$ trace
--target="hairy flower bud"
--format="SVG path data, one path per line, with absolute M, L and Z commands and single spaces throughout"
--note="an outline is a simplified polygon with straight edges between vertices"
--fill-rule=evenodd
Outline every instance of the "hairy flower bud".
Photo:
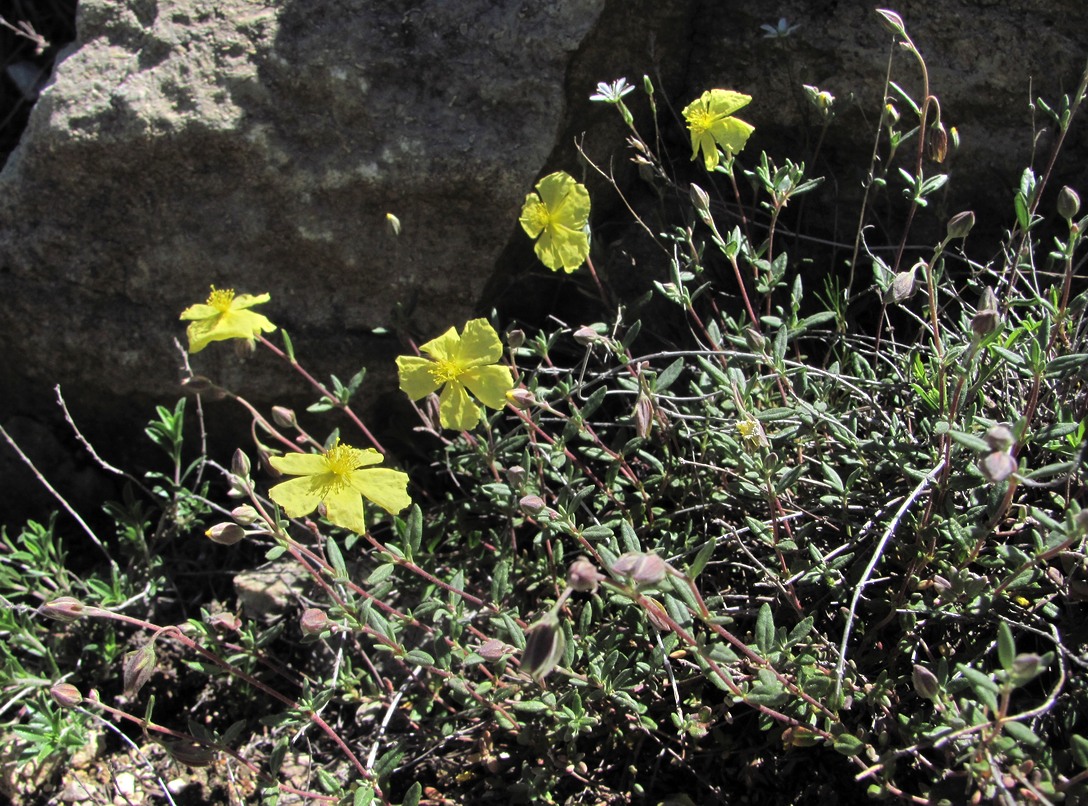
M 938 122 L 937 124 L 928 128 L 926 133 L 925 144 L 926 155 L 931 161 L 942 164 L 946 157 L 948 148 L 948 134 L 942 123 Z
M 901 36 L 905 35 L 905 26 L 901 16 L 896 12 L 886 9 L 876 9 L 876 13 L 881 17 L 881 24 L 888 30 L 894 34 Z
M 916 267 L 910 270 L 897 273 L 888 289 L 884 293 L 883 298 L 884 304 L 899 304 L 910 298 L 915 292 L 916 288 L 915 275 Z
M 599 582 L 605 578 L 587 558 L 579 557 L 568 567 L 567 583 L 573 590 L 581 592 L 596 593 Z
M 401 222 L 397 216 L 392 213 L 386 213 L 385 218 L 385 225 L 387 233 L 394 238 L 400 235 L 402 228 Z
M 708 194 L 701 187 L 692 182 L 689 187 L 689 195 L 694 208 L 701 220 L 709 226 L 713 220 L 710 211 L 710 199 Z
M 921 696 L 926 699 L 935 700 L 940 690 L 939 681 L 935 674 L 931 671 L 920 665 L 914 664 L 912 672 L 912 681 L 915 691 Z
M 583 326 L 574 331 L 573 336 L 574 340 L 579 344 L 584 346 L 588 346 L 601 340 L 601 336 L 591 326 Z
M 231 515 L 235 522 L 241 526 L 249 526 L 260 520 L 260 514 L 254 507 L 248 504 L 243 504 L 231 510 Z
M 633 413 L 635 425 L 636 434 L 643 439 L 648 438 L 652 430 L 654 409 L 653 404 L 649 396 L 645 394 L 640 394 L 636 401 L 635 409 Z
M 1071 188 L 1067 186 L 1063 186 L 1059 192 L 1057 203 L 1057 209 L 1061 217 L 1069 221 L 1076 216 L 1080 209 L 1080 200 L 1078 194 Z
M 41 605 L 38 609 L 38 613 L 52 619 L 64 622 L 73 622 L 81 618 L 84 612 L 84 605 L 73 597 L 59 597 Z
M 988 481 L 996 483 L 1005 480 L 1017 471 L 1017 463 L 1015 458 L 1005 451 L 994 451 L 983 458 L 979 463 L 979 470 Z
M 970 326 L 973 332 L 978 338 L 982 338 L 995 332 L 1000 326 L 1002 320 L 996 296 L 990 287 L 985 287 L 978 309 L 970 322 Z
M 612 566 L 612 571 L 618 575 L 627 577 L 638 586 L 647 586 L 656 584 L 664 578 L 668 571 L 668 567 L 664 560 L 656 554 L 640 552 L 627 552 L 619 557 Z
M 522 654 L 521 669 L 539 683 L 556 667 L 565 650 L 565 637 L 559 626 L 557 615 L 549 613 L 529 627 L 526 632 L 526 645 Z
M 278 405 L 272 407 L 272 416 L 273 420 L 278 426 L 286 428 L 293 428 L 297 426 L 297 417 L 293 409 Z
M 527 474 L 525 468 L 519 465 L 515 465 L 506 469 L 506 477 L 509 484 L 516 488 L 520 488 L 526 479 Z
M 51 687 L 50 692 L 51 697 L 57 704 L 63 708 L 70 708 L 78 705 L 83 701 L 83 696 L 77 687 L 68 683 L 56 683 Z
M 319 635 L 325 630 L 329 628 L 329 622 L 327 614 L 324 611 L 317 608 L 308 608 L 302 612 L 300 619 L 300 627 L 303 634 L 307 636 Z
M 214 525 L 206 530 L 205 534 L 210 539 L 218 544 L 228 546 L 236 544 L 245 537 L 245 532 L 243 528 L 235 523 L 227 522 L 223 522 Z
M 973 211 L 963 211 L 953 216 L 948 222 L 946 231 L 948 239 L 961 239 L 966 237 L 972 229 L 975 224 L 975 215 Z
M 498 639 L 491 638 L 485 641 L 475 648 L 474 651 L 486 660 L 490 662 L 498 661 L 511 652 L 511 648 L 506 644 Z
M 520 329 L 512 329 L 507 334 L 507 343 L 510 350 L 515 351 L 522 347 L 527 339 L 524 331 Z
M 123 683 L 126 696 L 135 697 L 152 676 L 155 670 L 157 658 L 153 643 L 149 642 L 141 647 L 125 654 L 123 662 Z
M 519 501 L 519 508 L 523 513 L 532 517 L 538 516 L 547 509 L 545 501 L 539 496 L 534 494 L 530 494 L 522 497 Z
M 516 408 L 524 410 L 529 408 L 536 404 L 536 399 L 532 392 L 527 389 L 521 388 L 506 391 L 506 398 L 509 403 Z
M 990 427 L 985 434 L 984 439 L 993 451 L 1006 451 L 1010 450 L 1016 441 L 1015 435 L 1007 424 L 999 423 Z
M 251 470 L 251 464 L 249 459 L 245 452 L 240 449 L 236 449 L 232 456 L 231 469 L 233 474 L 246 479 L 249 475 Z

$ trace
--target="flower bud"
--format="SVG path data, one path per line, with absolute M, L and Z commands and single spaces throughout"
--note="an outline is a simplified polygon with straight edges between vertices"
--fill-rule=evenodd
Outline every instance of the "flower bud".
M 912 680 L 913 686 L 917 694 L 925 699 L 936 700 L 940 690 L 939 681 L 935 674 L 931 671 L 920 665 L 914 664 L 912 672 Z
M 652 82 L 650 78 L 647 74 L 644 74 L 643 79 L 644 90 L 648 95 L 652 96 L 654 93 L 654 87 Z
M 948 135 L 942 123 L 938 122 L 937 124 L 928 128 L 926 133 L 925 144 L 926 156 L 932 161 L 938 163 L 943 163 L 947 155 L 948 143 Z
M 519 509 L 525 514 L 532 517 L 539 515 L 547 509 L 545 501 L 538 495 L 531 494 L 522 497 L 519 501 Z
M 593 593 L 597 591 L 598 583 L 605 578 L 589 560 L 584 557 L 579 557 L 568 567 L 567 583 L 574 591 Z
M 293 409 L 278 405 L 272 407 L 272 416 L 273 420 L 278 426 L 286 428 L 293 428 L 297 426 L 297 417 Z
M 1078 194 L 1071 188 L 1067 186 L 1063 186 L 1059 192 L 1057 203 L 1057 209 L 1061 217 L 1069 221 L 1076 216 L 1080 208 L 1080 200 Z
M 979 463 L 979 469 L 985 478 L 991 482 L 1001 482 L 1010 477 L 1017 469 L 1017 463 L 1015 458 L 1005 451 L 994 451 L 983 458 Z
M 506 477 L 509 484 L 516 488 L 520 488 L 523 484 L 527 475 L 525 468 L 519 465 L 515 465 L 506 469 Z
M 38 613 L 52 619 L 68 623 L 73 622 L 81 618 L 84 612 L 84 605 L 73 597 L 60 597 L 41 605 L 38 609 Z
M 702 221 L 709 225 L 712 221 L 712 217 L 710 213 L 710 199 L 708 194 L 700 187 L 693 182 L 689 187 L 689 195 L 694 208 Z
M 885 290 L 882 301 L 886 304 L 899 304 L 907 300 L 914 294 L 916 289 L 915 276 L 915 267 L 910 270 L 897 273 L 890 286 Z
M 240 449 L 236 449 L 232 456 L 231 468 L 234 475 L 244 478 L 249 476 L 251 469 L 251 464 L 249 459 L 245 452 Z
M 971 211 L 963 211 L 953 216 L 947 223 L 947 237 L 950 239 L 961 239 L 967 236 L 975 224 L 975 214 Z
M 601 336 L 591 326 L 584 326 L 574 331 L 573 336 L 574 340 L 579 344 L 584 346 L 588 346 L 601 340 Z
M 627 577 L 638 586 L 647 586 L 657 584 L 665 577 L 668 567 L 664 560 L 656 554 L 640 552 L 627 552 L 619 557 L 612 567 L 612 571 L 618 575 Z
M 391 213 L 386 213 L 385 218 L 385 225 L 387 233 L 394 238 L 400 235 L 402 227 L 401 223 L 398 217 Z
M 559 627 L 557 615 L 549 613 L 529 627 L 526 632 L 526 647 L 522 654 L 521 670 L 527 673 L 539 684 L 557 665 L 565 650 L 565 636 Z
M 185 391 L 195 394 L 204 394 L 216 389 L 215 384 L 207 377 L 200 375 L 192 375 L 182 380 L 181 385 Z
M 648 395 L 644 394 L 640 394 L 636 402 L 634 413 L 635 426 L 636 434 L 640 437 L 645 439 L 650 435 L 653 424 L 653 405 Z
M 970 326 L 973 332 L 977 337 L 982 338 L 996 331 L 1000 326 L 1002 320 L 996 296 L 990 287 L 986 287 L 983 292 L 979 307 L 971 321 Z
M 245 532 L 243 528 L 235 523 L 223 522 L 208 528 L 205 533 L 207 537 L 218 544 L 228 546 L 233 545 L 242 540 L 245 536 Z
M 50 694 L 52 698 L 57 704 L 63 708 L 71 708 L 77 706 L 82 702 L 83 698 L 81 693 L 77 687 L 68 683 L 57 683 L 52 686 L 50 690 Z
M 744 336 L 746 344 L 753 353 L 760 354 L 764 354 L 766 350 L 766 338 L 752 326 L 747 326 L 744 331 Z
M 529 408 L 536 404 L 536 399 L 532 392 L 527 389 L 521 388 L 506 391 L 506 399 L 509 404 L 518 409 L 524 410 Z
M 259 521 L 261 517 L 258 511 L 252 506 L 248 504 L 244 504 L 232 509 L 231 514 L 236 523 L 242 526 L 249 526 Z
M 156 668 L 157 658 L 153 643 L 149 642 L 141 647 L 125 654 L 123 662 L 123 683 L 126 696 L 135 697 L 152 676 Z
M 901 116 L 896 107 L 890 103 L 886 103 L 883 113 L 885 118 L 888 120 L 890 126 L 896 125 L 899 121 Z
M 329 628 L 329 622 L 327 614 L 324 611 L 317 608 L 308 608 L 302 612 L 300 619 L 300 627 L 303 635 L 310 636 L 319 635 L 324 631 Z
M 1018 655 L 1014 658 L 1010 675 L 1013 682 L 1017 685 L 1023 685 L 1031 680 L 1039 674 L 1044 667 L 1043 660 L 1039 655 L 1032 653 L 1024 653 Z
M 905 35 L 905 26 L 901 16 L 895 12 L 887 9 L 876 9 L 876 13 L 881 17 L 881 25 L 894 34 L 901 36 Z
M 1010 450 L 1016 441 L 1015 435 L 1007 424 L 999 423 L 990 427 L 985 434 L 984 439 L 993 451 L 1006 451 Z
M 494 662 L 500 660 L 511 651 L 510 647 L 502 641 L 493 638 L 485 641 L 473 650 L 486 660 L 490 662 Z
M 526 337 L 524 331 L 520 329 L 512 329 L 507 334 L 507 343 L 510 350 L 515 351 L 522 347 L 526 341 Z

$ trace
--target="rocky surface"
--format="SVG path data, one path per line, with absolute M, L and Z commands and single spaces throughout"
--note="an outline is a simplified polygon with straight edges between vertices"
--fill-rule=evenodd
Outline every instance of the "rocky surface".
M 624 133 L 613 111 L 587 101 L 597 81 L 649 73 L 658 85 L 664 141 L 680 171 L 690 165 L 677 110 L 711 85 L 738 89 L 755 97 L 743 116 L 757 127 L 748 149 L 781 159 L 803 153 L 821 135 L 799 86 L 813 83 L 837 96 L 840 113 L 829 129 L 815 171 L 831 177 L 810 209 L 824 214 L 828 237 L 842 237 L 854 220 L 835 222 L 836 203 L 855 197 L 871 146 L 891 38 L 866 5 L 790 0 L 767 12 L 755 4 L 736 2 L 573 0 L 551 3 L 485 0 L 391 3 L 372 0 L 81 0 L 77 42 L 67 49 L 0 175 L 0 377 L 0 422 L 45 416 L 58 381 L 92 437 L 137 435 L 153 401 L 168 402 L 177 394 L 179 311 L 204 297 L 210 284 L 273 295 L 266 314 L 291 331 L 306 363 L 320 375 L 388 367 L 400 344 L 373 328 L 405 328 L 424 338 L 512 296 L 535 299 L 554 279 L 541 274 L 515 221 L 524 195 L 543 172 L 562 168 L 579 173 L 574 139 L 584 133 L 587 153 L 638 189 L 622 154 Z M 926 58 L 945 118 L 964 138 L 944 205 L 950 214 L 967 207 L 1007 223 L 1010 191 L 1034 147 L 1046 155 L 1048 121 L 1030 112 L 1030 100 L 1072 91 L 1084 65 L 1088 7 L 1080 0 L 1049 3 L 917 0 L 896 6 Z M 242 363 L 222 344 L 194 357 L 194 367 L 264 404 L 291 384 L 266 356 Z M 594 225 L 606 252 L 616 233 L 608 219 L 620 206 L 596 180 Z M 1082 125 L 1071 134 L 1064 166 L 1082 165 L 1088 144 Z M 903 86 L 916 93 L 919 74 L 900 52 L 895 65 Z M 631 259 L 617 252 L 599 257 L 605 270 L 620 271 Z M 780 15 L 797 27 L 784 37 L 765 36 Z M 367 395 L 372 403 L 391 385 L 380 370 Z M 398 238 L 386 230 L 386 212 L 396 213 L 404 226 Z M 641 125 L 647 125 L 645 100 L 632 101 Z

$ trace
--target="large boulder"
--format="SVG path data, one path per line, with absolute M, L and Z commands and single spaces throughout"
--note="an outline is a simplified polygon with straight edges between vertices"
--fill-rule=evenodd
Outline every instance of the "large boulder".
M 41 419 L 59 382 L 91 437 L 136 435 L 153 401 L 167 402 L 177 395 L 179 312 L 215 286 L 273 295 L 264 312 L 292 333 L 305 363 L 318 374 L 347 376 L 365 364 L 378 373 L 366 401 L 391 389 L 391 358 L 401 349 L 396 338 L 371 332 L 378 327 L 426 338 L 495 304 L 553 299 L 537 291 L 561 280 L 541 271 L 515 221 L 524 195 L 542 173 L 560 168 L 579 173 L 576 136 L 594 161 L 613 169 L 636 203 L 641 187 L 623 152 L 626 132 L 613 110 L 587 100 L 598 81 L 649 74 L 656 82 L 664 146 L 678 171 L 692 167 L 677 111 L 704 88 L 728 86 L 755 97 L 743 117 L 757 127 L 746 158 L 765 148 L 777 159 L 802 157 L 822 135 L 799 86 L 812 83 L 837 95 L 839 113 L 826 134 L 815 171 L 831 177 L 808 208 L 830 237 L 852 241 L 856 212 L 838 205 L 857 198 L 872 147 L 891 38 L 870 7 L 789 0 L 768 13 L 755 3 L 629 0 L 485 0 L 402 2 L 367 0 L 80 0 L 77 41 L 65 50 L 19 144 L 0 172 L 0 423 L 16 416 Z M 963 139 L 945 201 L 948 215 L 970 205 L 997 230 L 1008 223 L 1011 190 L 1033 147 L 1046 148 L 1033 129 L 1051 125 L 1029 109 L 1032 98 L 1073 91 L 1084 65 L 1088 7 L 1081 0 L 986 2 L 915 1 L 898 7 L 930 67 L 931 88 Z M 292 385 L 267 355 L 243 363 L 219 344 L 193 358 L 194 368 L 266 404 Z M 664 276 L 667 267 L 613 249 L 627 211 L 590 170 L 602 271 Z M 896 78 L 913 93 L 920 89 L 918 66 L 901 50 L 896 56 Z M 645 99 L 630 96 L 640 128 L 651 133 Z M 1087 152 L 1083 126 L 1074 130 L 1066 148 Z M 385 214 L 399 216 L 403 233 L 391 236 Z M 766 35 L 784 15 L 783 37 Z

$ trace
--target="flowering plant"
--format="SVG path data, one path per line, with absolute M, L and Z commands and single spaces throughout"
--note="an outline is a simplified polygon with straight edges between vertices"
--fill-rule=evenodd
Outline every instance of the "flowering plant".
M 282 507 L 289 517 L 302 517 L 314 511 L 320 504 L 324 504 L 326 518 L 332 523 L 360 534 L 366 531 L 363 504 L 364 497 L 391 513 L 398 513 L 412 503 L 407 491 L 408 475 L 402 472 L 386 468 L 369 468 L 382 462 L 382 455 L 373 449 L 359 449 L 337 442 L 332 448 L 321 454 L 294 453 L 279 457 L 269 457 L 269 463 L 279 472 L 300 477 L 280 483 L 269 490 L 269 497 Z
M 437 338 L 422 345 L 419 350 L 427 356 L 399 356 L 397 362 L 401 389 L 413 400 L 418 400 L 444 387 L 440 397 L 439 416 L 442 427 L 460 430 L 471 430 L 480 420 L 480 410 L 468 393 L 490 408 L 500 409 L 505 405 L 507 392 L 513 388 L 513 379 L 509 368 L 495 364 L 502 356 L 502 343 L 494 328 L 484 319 L 475 319 L 467 322 L 460 336 L 453 327 Z
M 199 352 L 211 342 L 235 339 L 246 339 L 252 342 L 263 332 L 273 332 L 277 327 L 263 315 L 250 310 L 254 306 L 268 302 L 270 294 L 253 295 L 243 294 L 236 297 L 234 289 L 216 289 L 213 285 L 206 303 L 193 305 L 184 310 L 180 316 L 181 320 L 190 322 L 187 328 L 190 354 Z
M 751 101 L 751 96 L 732 91 L 714 89 L 705 92 L 682 111 L 688 125 L 693 149 L 692 160 L 702 151 L 707 171 L 715 170 L 721 159 L 719 147 L 729 160 L 743 148 L 754 127 L 747 123 L 731 116 Z
M 520 218 L 520 224 L 529 236 L 536 239 L 535 251 L 539 259 L 553 271 L 563 270 L 570 274 L 583 264 L 589 255 L 589 242 L 586 230 L 590 208 L 590 199 L 587 189 L 565 172 L 555 172 L 538 181 L 534 192 L 527 194 Z

